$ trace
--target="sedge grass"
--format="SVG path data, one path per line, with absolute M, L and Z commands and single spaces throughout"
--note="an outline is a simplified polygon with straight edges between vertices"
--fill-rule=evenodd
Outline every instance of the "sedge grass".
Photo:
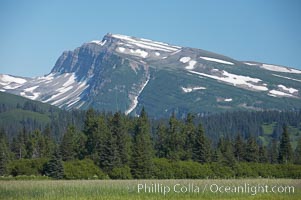
M 228 199 L 244 199 L 248 200 L 259 199 L 285 199 L 296 200 L 301 199 L 301 179 L 235 179 L 225 180 L 211 179 L 209 180 L 26 180 L 22 181 L 20 180 L 0 181 L 0 200 L 16 200 L 20 199 L 33 200 L 55 200 L 59 199 L 66 200 L 90 200 L 103 199 L 107 200 L 130 199 L 136 200 L 149 199 L 176 199 Z M 216 192 L 216 193 L 209 191 L 209 188 L 203 192 L 203 187 L 217 184 L 220 186 L 240 186 L 245 184 L 254 185 L 285 186 L 294 186 L 294 193 L 259 193 L 255 195 L 251 195 L 250 193 L 224 193 Z M 142 192 L 138 193 L 137 184 L 146 184 L 149 186 L 152 184 L 159 184 L 172 188 L 175 184 L 179 184 L 182 186 L 187 186 L 190 184 L 198 185 L 201 189 L 200 193 L 195 192 L 177 193 L 173 191 L 166 194 L 151 192 Z

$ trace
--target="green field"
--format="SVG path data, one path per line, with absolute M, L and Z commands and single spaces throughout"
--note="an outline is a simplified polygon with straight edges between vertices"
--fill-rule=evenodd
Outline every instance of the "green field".
M 212 179 L 210 180 L 69 180 L 71 181 L 63 180 L 58 181 L 56 180 L 12 181 L 0 181 L 0 199 L 6 200 L 25 199 L 44 199 L 48 200 L 57 199 L 90 199 L 88 200 L 97 199 L 159 199 L 291 199 L 301 199 L 301 179 L 250 179 L 224 180 Z M 269 192 L 259 193 L 258 185 L 265 187 L 267 186 L 269 191 L 273 189 L 277 193 Z M 218 184 L 221 192 L 216 192 Z M 148 187 L 145 193 L 144 184 Z M 293 186 L 290 189 L 284 186 Z M 140 192 L 138 192 L 138 187 L 141 187 Z M 169 187 L 171 191 L 167 192 Z

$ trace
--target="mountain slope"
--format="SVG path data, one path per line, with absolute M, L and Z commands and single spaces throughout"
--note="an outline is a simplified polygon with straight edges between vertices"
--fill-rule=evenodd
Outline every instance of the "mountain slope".
M 292 110 L 301 108 L 300 94 L 301 86 L 301 71 L 286 67 L 255 62 L 243 62 L 218 54 L 198 49 L 176 46 L 150 40 L 114 34 L 107 34 L 102 41 L 95 40 L 84 44 L 73 51 L 65 51 L 57 61 L 50 74 L 35 78 L 24 78 L 5 75 L 0 75 L 0 91 L 11 93 L 58 106 L 65 109 L 85 109 L 93 107 L 99 110 L 114 111 L 120 110 L 128 114 L 136 114 L 144 105 L 151 116 L 160 117 L 169 116 L 172 111 L 180 115 L 190 112 L 200 113 L 217 112 L 232 110 Z
M 22 131 L 31 132 L 38 129 L 41 130 L 48 126 L 50 129 L 51 133 L 55 139 L 59 139 L 66 130 L 69 124 L 74 124 L 77 128 L 81 129 L 83 125 L 84 117 L 85 117 L 84 112 L 76 111 L 69 112 L 48 104 L 35 101 L 19 96 L 7 93 L 0 92 L 0 130 L 4 130 L 11 139 Z

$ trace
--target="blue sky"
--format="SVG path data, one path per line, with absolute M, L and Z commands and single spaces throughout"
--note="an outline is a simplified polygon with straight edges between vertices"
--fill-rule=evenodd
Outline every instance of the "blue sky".
M 49 1 L 39 0 L 0 0 L 0 73 L 32 77 L 49 73 L 61 53 L 66 50 L 72 50 L 85 42 L 96 39 L 101 39 L 108 32 L 128 35 L 166 42 L 176 45 L 194 47 L 226 55 L 239 60 L 252 60 L 289 66 L 301 69 L 301 1 L 295 0 L 195 0 L 170 1 L 156 0 L 147 1 L 137 0 L 88 0 L 84 1 L 66 0 L 62 1 L 56 0 Z

